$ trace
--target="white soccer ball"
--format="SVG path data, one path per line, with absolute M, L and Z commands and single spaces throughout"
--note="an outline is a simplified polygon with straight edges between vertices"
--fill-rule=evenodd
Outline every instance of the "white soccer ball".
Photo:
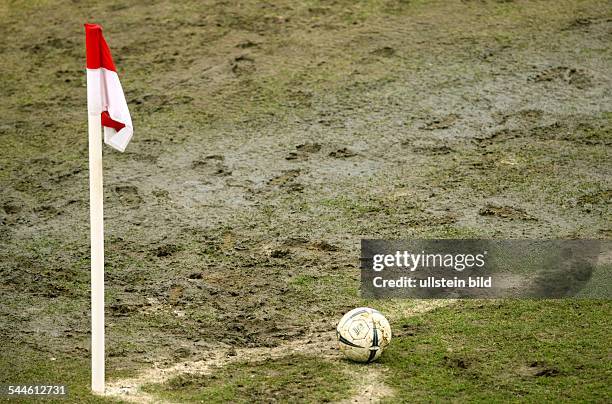
M 361 307 L 352 310 L 345 314 L 337 325 L 337 337 L 340 350 L 350 359 L 354 361 L 369 363 L 377 359 L 388 345 L 391 339 L 391 328 L 387 319 L 377 310 L 365 307 Z

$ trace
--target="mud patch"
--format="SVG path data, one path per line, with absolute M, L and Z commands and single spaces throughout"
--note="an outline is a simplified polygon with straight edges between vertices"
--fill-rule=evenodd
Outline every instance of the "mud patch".
M 231 71 L 237 76 L 248 75 L 252 74 L 255 70 L 255 62 L 254 58 L 249 55 L 241 55 L 234 58 L 231 64 Z
M 373 55 L 388 58 L 394 56 L 396 53 L 395 49 L 389 46 L 383 46 L 385 47 L 378 48 L 371 52 Z
M 559 67 L 554 67 L 543 70 L 531 77 L 530 80 L 536 82 L 548 82 L 557 81 L 566 83 L 580 89 L 584 89 L 590 87 L 592 83 L 591 76 L 585 71 L 586 70 L 561 66 Z
M 9 198 L 9 199 L 4 201 L 1 206 L 4 212 L 8 215 L 16 215 L 20 213 L 22 211 L 23 207 L 23 203 L 17 200 L 18 199 L 13 199 Z
M 288 248 L 308 249 L 331 252 L 339 251 L 339 247 L 328 242 L 323 240 L 313 241 L 303 237 L 290 237 L 283 241 L 281 245 Z
M 62 212 L 55 207 L 50 205 L 43 205 L 35 208 L 34 211 L 40 218 L 45 219 L 49 219 L 53 217 L 61 215 Z
M 358 368 L 353 367 L 349 373 L 350 378 L 353 382 L 353 395 L 348 399 L 338 402 L 342 404 L 364 404 L 377 403 L 387 398 L 391 398 L 395 393 L 393 389 L 384 383 L 384 380 L 388 371 L 387 368 L 377 363 L 374 363 L 369 365 Z
M 290 170 L 287 170 L 273 178 L 268 181 L 268 185 L 278 187 L 285 190 L 289 192 L 299 192 L 303 191 L 304 187 L 301 183 L 297 182 L 297 179 L 301 173 L 301 169 L 294 169 Z
M 412 150 L 417 154 L 420 154 L 428 156 L 444 155 L 452 153 L 455 150 L 447 144 L 440 142 L 418 142 L 412 146 Z
M 591 18 L 582 18 L 578 17 L 580 18 L 576 18 L 569 23 L 564 29 L 565 30 L 582 30 L 586 29 L 592 25 L 593 21 Z
M 518 372 L 521 376 L 530 377 L 554 377 L 560 374 L 559 370 L 553 367 L 547 365 L 543 362 L 540 361 L 536 361 L 520 368 Z
M 228 166 L 224 164 L 225 157 L 221 155 L 209 155 L 202 158 L 195 159 L 191 164 L 191 168 L 198 172 L 207 176 L 222 176 L 220 177 L 229 176 L 232 174 L 232 170 Z
M 114 193 L 122 204 L 135 208 L 139 207 L 142 202 L 142 198 L 140 195 L 137 187 L 132 185 L 121 185 L 113 188 Z
M 529 214 L 521 208 L 511 206 L 507 205 L 500 205 L 488 204 L 481 208 L 478 213 L 482 216 L 487 216 L 510 220 L 515 220 L 534 221 L 538 219 Z
M 608 189 L 604 190 L 600 190 L 591 192 L 583 195 L 578 198 L 577 203 L 584 211 L 588 212 L 592 211 L 596 207 L 603 207 L 609 204 L 612 200 L 612 189 Z
M 329 157 L 341 159 L 347 158 L 354 157 L 358 155 L 357 153 L 345 147 L 344 147 L 334 151 L 333 151 L 329 153 Z
M 301 171 L 300 169 L 291 169 L 293 170 L 288 170 L 273 178 L 268 181 L 268 184 L 276 186 L 280 186 L 284 185 L 293 181 L 300 175 Z
M 172 244 L 165 244 L 155 248 L 152 253 L 157 257 L 168 257 L 179 251 L 180 251 L 180 247 L 176 245 Z
M 424 124 L 420 129 L 429 130 L 436 130 L 445 129 L 449 128 L 455 124 L 459 118 L 459 115 L 452 113 L 454 114 L 449 114 L 445 116 L 441 117 L 434 118 Z
M 454 356 L 445 356 L 444 355 L 443 360 L 444 365 L 452 369 L 467 370 L 470 366 L 470 360 L 464 357 Z
M 321 145 L 317 143 L 307 143 L 301 144 L 296 146 L 296 152 L 290 152 L 288 156 L 284 158 L 287 160 L 292 160 L 305 161 L 309 159 L 310 155 L 319 152 L 321 149 Z

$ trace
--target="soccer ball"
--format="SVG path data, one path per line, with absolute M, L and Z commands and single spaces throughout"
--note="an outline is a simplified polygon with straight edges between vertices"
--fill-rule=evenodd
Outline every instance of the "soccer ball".
M 337 325 L 337 335 L 340 351 L 353 361 L 369 363 L 377 359 L 388 345 L 391 339 L 391 329 L 388 320 L 377 310 L 365 307 L 361 307 L 352 310 L 345 314 Z

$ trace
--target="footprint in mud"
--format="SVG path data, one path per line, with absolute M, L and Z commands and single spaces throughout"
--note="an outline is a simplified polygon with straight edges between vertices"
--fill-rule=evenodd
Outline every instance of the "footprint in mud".
M 481 59 L 485 60 L 489 60 L 503 52 L 505 50 L 509 48 L 509 45 L 502 45 L 500 46 L 488 47 L 482 51 L 480 55 Z
M 411 145 L 414 153 L 428 156 L 443 155 L 449 154 L 455 150 L 444 143 L 429 143 L 423 142 L 417 143 L 407 142 L 403 142 L 402 146 L 406 147 Z
M 585 29 L 592 25 L 593 21 L 592 19 L 588 18 L 580 18 L 580 17 L 573 20 L 564 28 L 561 30 L 578 30 Z
M 46 40 L 40 42 L 33 45 L 22 46 L 21 50 L 36 54 L 53 52 L 58 49 L 64 50 L 67 49 L 73 49 L 72 46 L 76 46 L 75 42 L 67 38 L 59 38 L 55 37 L 47 36 Z
M 544 115 L 543 111 L 535 109 L 529 109 L 525 110 L 522 110 L 516 113 L 515 115 L 521 122 L 525 122 L 530 124 L 534 124 L 540 121 Z
M 309 156 L 320 151 L 321 149 L 321 145 L 317 143 L 307 143 L 301 144 L 296 146 L 296 152 L 290 152 L 288 156 L 284 159 L 289 160 L 294 160 L 303 161 L 308 160 Z
M 73 69 L 59 69 L 55 71 L 55 75 L 57 79 L 62 81 L 66 83 L 69 83 L 74 80 L 75 76 L 76 78 L 80 72 L 80 71 Z
M 141 196 L 139 194 L 137 186 L 127 185 L 122 186 L 116 186 L 113 190 L 115 195 L 118 196 L 119 201 L 123 204 L 135 207 L 137 207 L 141 204 L 142 200 Z
M 143 104 L 151 106 L 157 104 L 163 104 L 167 101 L 165 97 L 147 93 L 145 94 L 136 94 L 132 91 L 127 93 L 130 97 L 127 102 L 131 105 L 139 105 Z M 146 143 L 151 143 L 149 142 L 162 143 L 157 140 L 146 139 L 141 142 Z
M 329 252 L 339 251 L 341 249 L 339 247 L 328 242 L 323 240 L 315 241 L 310 241 L 309 239 L 302 237 L 290 237 L 282 242 L 282 246 L 288 248 L 294 248 L 314 250 Z
M 328 252 L 334 252 L 339 251 L 339 247 L 328 242 L 324 241 L 316 241 L 312 243 L 311 244 L 312 248 L 316 250 Z
M 173 256 L 172 255 L 177 252 L 180 251 L 180 247 L 174 244 L 164 244 L 158 246 L 151 251 L 154 256 L 161 258 Z
M 288 190 L 290 192 L 299 192 L 303 191 L 304 187 L 303 185 L 295 181 L 301 172 L 301 169 L 291 169 L 293 170 L 288 170 L 273 178 L 268 181 L 268 185 L 275 186 Z
M 202 159 L 194 160 L 192 163 L 192 168 L 199 171 L 204 173 L 209 176 L 228 176 L 232 174 L 232 171 L 223 163 L 224 157 L 220 155 L 209 155 Z
M 293 170 L 288 170 L 275 177 L 268 181 L 268 185 L 273 185 L 280 186 L 292 181 L 296 178 L 298 177 L 302 170 L 298 169 L 291 169 Z
M 522 136 L 522 132 L 517 130 L 512 130 L 504 128 L 504 129 L 499 130 L 481 137 L 474 138 L 473 141 L 480 147 L 486 147 L 491 145 L 496 142 L 503 142 L 512 139 L 517 138 Z
M 14 215 L 20 213 L 22 209 L 23 205 L 22 203 L 15 199 L 11 199 L 2 203 L 1 207 L 7 215 Z
M 44 219 L 49 219 L 56 216 L 59 216 L 62 212 L 53 206 L 49 205 L 42 205 L 40 206 L 35 208 L 34 211 L 38 216 Z
M 168 303 L 172 305 L 176 305 L 180 300 L 183 296 L 185 291 L 185 287 L 181 285 L 175 284 L 170 287 L 170 289 L 168 293 Z
M 357 153 L 345 147 L 334 151 L 333 151 L 329 153 L 329 157 L 336 158 L 348 158 L 352 157 L 357 156 Z
M 531 81 L 536 82 L 543 82 L 562 81 L 577 88 L 582 89 L 589 87 L 591 84 L 591 79 L 585 70 L 561 66 L 546 69 L 541 71 L 528 79 Z
M 7 225 L 15 223 L 19 219 L 19 215 L 22 211 L 24 207 L 24 203 L 16 199 L 11 198 L 0 203 L 0 239 L 2 238 L 3 234 L 7 235 L 8 227 L 3 229 L 1 225 Z M 5 229 L 5 232 L 1 231 Z
M 282 244 L 287 247 L 299 247 L 303 246 L 308 245 L 309 241 L 310 240 L 304 237 L 290 237 L 285 240 L 284 240 Z
M 130 153 L 130 157 L 137 161 L 139 161 L 152 164 L 156 164 L 158 161 L 159 156 L 157 155 L 148 154 L 140 153 Z
M 555 122 L 543 125 L 538 125 L 540 118 L 538 118 L 540 111 L 533 111 L 529 110 L 512 115 L 507 115 L 508 120 L 511 116 L 514 121 L 513 126 L 520 125 L 521 127 L 517 129 L 510 129 L 506 128 L 474 138 L 473 141 L 480 147 L 486 147 L 498 142 L 503 142 L 518 138 L 526 137 L 544 140 L 559 140 L 589 145 L 603 145 L 607 146 L 612 144 L 611 129 L 605 126 L 583 122 L 579 122 L 570 124 L 559 122 Z
M 603 209 L 604 207 L 609 206 L 609 204 L 612 199 L 612 189 L 604 189 L 585 194 L 581 196 L 577 199 L 576 204 L 584 211 L 588 213 L 599 208 Z
M 254 47 L 258 47 L 260 44 L 256 42 L 249 40 L 245 40 L 240 42 L 236 45 L 237 48 L 246 49 Z
M 309 91 L 305 91 L 300 89 L 295 89 L 287 92 L 287 104 L 296 107 L 301 106 L 309 108 L 312 107 L 313 92 Z
M 434 118 L 427 122 L 424 126 L 420 127 L 420 129 L 429 130 L 435 130 L 446 129 L 454 125 L 457 120 L 459 119 L 459 115 L 455 114 L 450 114 L 443 117 Z
M 413 216 L 409 218 L 402 220 L 401 223 L 405 225 L 415 226 L 438 226 L 452 224 L 457 222 L 457 215 L 453 213 L 449 213 L 438 216 L 434 215 L 428 214 Z
M 385 47 L 378 48 L 372 51 L 371 54 L 377 56 L 384 57 L 388 58 L 394 56 L 396 52 L 395 49 L 389 46 L 383 46 Z
M 547 366 L 544 362 L 536 361 L 531 363 L 527 366 L 522 367 L 519 371 L 521 375 L 529 377 L 553 377 L 559 375 L 559 370 L 555 368 Z
M 523 209 L 505 205 L 498 205 L 488 204 L 479 210 L 479 215 L 484 216 L 491 216 L 500 218 L 504 219 L 515 220 L 537 220 L 536 218 L 530 215 Z
M 283 186 L 287 191 L 292 192 L 301 192 L 304 190 L 304 186 L 302 184 L 298 183 L 293 183 Z
M 169 194 L 170 195 L 168 190 L 163 189 L 159 188 L 157 188 L 152 191 L 153 196 L 161 200 L 169 200 L 170 198 Z
M 520 127 L 529 128 L 534 126 L 541 122 L 544 116 L 544 112 L 540 110 L 536 109 L 526 109 L 515 112 L 505 112 L 499 111 L 492 113 L 492 117 L 495 121 L 497 125 L 505 125 L 509 122 Z
M 294 180 L 300 175 L 301 170 L 297 169 L 295 170 L 287 170 L 268 181 L 268 185 L 275 186 L 282 188 L 290 192 L 302 192 L 305 186 Z
M 564 140 L 570 140 L 578 143 L 594 145 L 603 145 L 608 146 L 612 145 L 612 128 L 606 124 L 594 124 L 582 122 L 577 124 L 573 132 L 564 138 Z
M 289 257 L 290 255 L 290 251 L 285 249 L 272 249 L 267 252 L 270 257 L 273 258 L 282 258 Z
M 235 57 L 231 63 L 231 70 L 235 75 L 240 76 L 246 74 L 252 74 L 255 70 L 255 60 L 251 56 L 247 55 L 240 55 Z
M 471 362 L 469 359 L 461 357 L 456 357 L 446 356 L 446 354 L 443 358 L 445 365 L 450 368 L 455 369 L 467 369 L 471 366 Z

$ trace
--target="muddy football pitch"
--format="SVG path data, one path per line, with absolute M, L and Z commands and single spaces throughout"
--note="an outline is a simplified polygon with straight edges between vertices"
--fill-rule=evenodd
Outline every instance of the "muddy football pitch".
M 608 1 L 449 0 L 305 1 L 7 1 L 0 3 L 0 280 L 0 385 L 43 383 L 68 385 L 68 402 L 506 402 L 607 402 L 611 396 L 610 300 L 366 300 L 359 296 L 359 251 L 361 239 L 467 238 L 530 239 L 611 239 L 610 201 L 612 197 L 612 4 Z M 90 394 L 89 210 L 84 22 L 101 23 L 114 57 L 134 123 L 135 135 L 125 153 L 104 149 L 107 396 Z M 390 346 L 374 364 L 348 363 L 336 349 L 335 325 L 345 312 L 357 306 L 372 306 L 388 316 L 394 335 Z

